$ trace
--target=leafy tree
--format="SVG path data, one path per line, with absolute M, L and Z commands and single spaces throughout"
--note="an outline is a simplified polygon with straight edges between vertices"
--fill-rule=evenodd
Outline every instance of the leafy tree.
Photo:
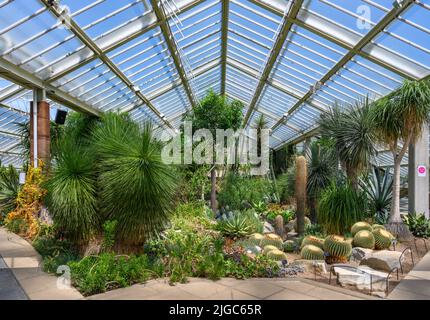
M 194 106 L 191 111 L 184 116 L 184 120 L 192 121 L 193 130 L 204 129 L 212 130 L 211 131 L 214 138 L 216 135 L 216 129 L 231 129 L 236 130 L 240 128 L 241 126 L 243 115 L 242 110 L 244 106 L 241 102 L 236 100 L 228 101 L 226 97 L 217 94 L 211 89 L 204 98 L 200 102 L 200 103 Z M 213 211 L 216 212 L 216 175 L 215 166 L 213 166 L 211 170 L 211 206 Z
M 371 114 L 372 120 L 375 125 L 378 139 L 389 147 L 394 159 L 394 178 L 390 216 L 390 222 L 395 223 L 401 223 L 400 210 L 400 169 L 402 160 L 410 144 L 416 142 L 421 135 L 424 125 L 429 125 L 430 119 L 430 81 L 412 81 L 406 80 L 401 87 L 390 94 L 376 101 Z M 402 147 L 398 147 L 400 142 L 403 143 Z

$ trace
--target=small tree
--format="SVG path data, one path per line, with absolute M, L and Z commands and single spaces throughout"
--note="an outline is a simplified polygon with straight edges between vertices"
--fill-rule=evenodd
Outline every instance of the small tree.
M 190 113 L 185 115 L 184 120 L 192 121 L 193 130 L 204 129 L 212 130 L 212 134 L 215 138 L 216 129 L 222 129 L 224 130 L 229 129 L 238 130 L 241 126 L 243 115 L 242 110 L 244 106 L 240 101 L 235 100 L 230 102 L 223 96 L 217 94 L 211 89 L 206 96 L 200 101 L 200 103 L 194 106 Z M 211 170 L 211 207 L 214 212 L 216 211 L 216 175 L 215 166 L 213 166 Z
M 430 81 L 412 81 L 406 80 L 400 88 L 387 96 L 375 102 L 375 106 L 372 110 L 372 117 L 377 133 L 379 140 L 383 143 L 387 144 L 394 158 L 394 178 L 390 216 L 390 223 L 401 223 L 400 210 L 400 169 L 402 160 L 410 144 L 415 142 L 421 135 L 422 131 L 424 125 L 428 125 L 430 121 Z M 403 146 L 399 148 L 399 142 L 403 142 Z

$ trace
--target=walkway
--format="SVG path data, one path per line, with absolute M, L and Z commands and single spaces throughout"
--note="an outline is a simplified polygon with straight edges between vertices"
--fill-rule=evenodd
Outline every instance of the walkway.
M 190 278 L 188 283 L 184 284 L 177 284 L 170 286 L 166 280 L 153 280 L 149 281 L 145 284 L 140 284 L 129 287 L 111 291 L 101 294 L 88 297 L 88 299 L 105 300 L 186 300 L 258 300 L 262 299 L 269 300 L 357 300 L 376 299 L 376 298 L 344 289 L 331 286 L 303 279 L 266 279 L 260 278 L 256 279 L 238 280 L 230 278 L 226 278 L 216 281 L 200 278 Z
M 41 257 L 27 241 L 1 227 L 0 228 L 0 255 L 3 258 L 0 262 L 0 268 L 3 267 L 0 272 L 0 300 L 7 299 L 20 299 L 24 298 L 35 299 L 81 299 L 82 296 L 75 288 L 61 289 L 57 288 L 57 277 L 46 273 L 41 270 Z
M 389 295 L 387 299 L 400 300 L 430 300 L 430 252 L 428 252 L 412 270 L 408 274 L 395 288 Z

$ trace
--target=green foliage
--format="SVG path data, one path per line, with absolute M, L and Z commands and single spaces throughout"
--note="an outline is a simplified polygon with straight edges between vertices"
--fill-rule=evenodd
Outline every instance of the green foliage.
M 324 250 L 330 254 L 330 256 L 337 258 L 344 259 L 348 259 L 351 254 L 352 250 L 352 246 L 350 241 L 348 241 L 343 237 L 335 235 L 329 235 L 324 241 Z
M 72 278 L 72 282 L 79 290 L 82 294 L 87 295 L 105 292 L 105 291 L 117 288 L 129 286 L 135 283 L 143 282 L 149 279 L 155 275 L 151 268 L 151 263 L 147 256 L 117 256 L 111 253 L 104 253 L 98 256 L 88 256 L 77 262 L 69 262 Z
M 211 185 L 210 184 L 210 180 L 208 177 L 209 167 L 204 165 L 198 166 L 194 165 L 190 165 L 182 168 L 182 181 L 179 190 L 181 194 L 181 199 L 191 202 L 198 200 L 204 200 L 206 195 L 210 192 Z
M 356 105 L 348 105 L 341 107 L 337 104 L 327 113 L 323 113 L 320 120 L 320 126 L 323 137 L 333 140 L 337 156 L 345 168 L 348 176 L 354 185 L 359 174 L 366 168 L 376 151 L 374 144 L 375 139 L 373 123 L 370 110 L 370 102 L 368 98 L 356 102 Z
M 372 226 L 368 223 L 364 221 L 359 221 L 352 225 L 351 230 L 352 237 L 353 236 L 355 236 L 355 234 L 362 230 L 366 230 L 371 231 L 373 230 Z
M 103 115 L 102 123 L 95 128 L 93 135 L 93 145 L 99 159 L 98 164 L 100 189 L 99 193 L 102 212 L 107 217 L 118 221 L 117 230 L 117 238 L 129 243 L 141 243 L 164 228 L 172 208 L 176 185 L 175 173 L 171 166 L 164 164 L 161 158 L 161 144 L 154 139 L 151 125 L 146 123 L 141 131 L 137 124 L 124 115 L 110 113 Z
M 239 210 L 249 208 L 252 203 L 257 203 L 263 199 L 268 199 L 274 192 L 272 184 L 266 178 L 243 176 L 230 172 L 224 179 L 221 184 L 221 189 L 218 195 L 218 202 L 221 207 L 229 206 L 233 210 Z
M 275 219 L 277 215 L 281 215 L 283 217 L 284 223 L 287 223 L 293 219 L 295 215 L 294 211 L 290 210 L 286 210 L 280 209 L 282 210 L 277 210 L 269 211 L 267 215 L 266 216 L 267 219 L 271 220 L 275 220 Z
M 2 216 L 4 216 L 15 209 L 16 205 L 16 201 L 20 187 L 19 182 L 19 174 L 15 168 L 11 165 L 8 167 L 1 167 L 0 170 L 0 221 Z
M 430 219 L 427 219 L 424 214 L 417 214 L 415 211 L 414 213 L 410 213 L 407 215 L 402 215 L 403 221 L 406 224 L 413 235 L 420 238 L 429 238 L 430 236 Z
M 389 170 L 385 170 L 384 172 L 377 168 L 373 167 L 370 174 L 364 179 L 360 181 L 360 185 L 366 193 L 368 200 L 369 205 L 369 209 L 374 218 L 377 223 L 384 224 L 388 222 L 389 212 L 390 206 L 392 199 L 392 195 L 393 177 Z
M 324 260 L 324 251 L 320 248 L 316 246 L 312 245 L 306 245 L 301 249 L 301 253 L 300 254 L 302 259 L 309 260 Z
M 281 174 L 276 178 L 277 192 L 278 193 L 280 197 L 280 201 L 283 203 L 288 202 L 289 199 L 294 196 L 295 192 L 295 166 L 294 164 L 290 166 L 289 166 L 285 173 Z
M 109 220 L 103 224 L 103 239 L 101 247 L 103 251 L 108 252 L 112 250 L 115 243 L 115 238 L 117 222 L 116 220 L 111 221 Z
M 262 201 L 260 201 L 252 203 L 252 206 L 257 213 L 258 214 L 260 215 L 266 212 L 268 207 L 266 202 Z
M 48 208 L 58 229 L 64 231 L 70 238 L 78 240 L 85 240 L 92 236 L 99 228 L 99 223 L 100 217 L 98 213 L 97 198 L 97 175 L 95 171 L 95 157 L 92 151 L 66 136 L 62 140 L 57 158 L 52 170 L 52 174 L 47 181 L 44 186 L 48 190 L 45 200 Z
M 356 233 L 353 239 L 353 246 L 356 247 L 360 247 L 370 249 L 374 249 L 375 245 L 375 239 L 371 231 L 367 230 L 361 230 Z
M 28 229 L 28 225 L 26 220 L 22 218 L 17 218 L 12 220 L 6 224 L 6 228 L 11 232 L 17 234 L 23 234 Z
M 375 239 L 375 248 L 379 250 L 381 250 L 388 249 L 391 245 L 391 243 L 394 238 L 394 237 L 391 233 L 386 230 L 379 228 L 372 232 Z
M 256 211 L 249 209 L 251 210 L 237 211 L 233 211 L 233 216 L 227 219 L 219 221 L 216 227 L 217 231 L 218 230 L 225 236 L 231 237 L 235 238 L 236 237 L 240 238 L 251 234 L 263 231 L 263 224 L 259 217 L 255 212 Z
M 342 184 L 338 185 L 333 181 L 330 186 L 322 193 L 319 203 L 318 217 L 318 221 L 327 233 L 338 234 L 342 234 L 350 230 L 351 226 L 356 222 L 363 219 L 366 211 L 366 199 L 365 194 L 359 191 L 355 191 L 349 183 Z
M 325 235 L 322 226 L 318 224 L 306 224 L 305 227 L 305 231 L 304 235 L 306 236 L 310 235 L 315 236 L 320 238 L 324 238 Z
M 58 266 L 65 265 L 71 261 L 78 261 L 78 255 L 73 248 L 72 244 L 69 241 L 57 239 L 54 234 L 50 235 L 41 236 L 32 242 L 34 248 L 39 252 L 43 259 L 43 268 L 45 272 L 52 273 L 56 274 Z

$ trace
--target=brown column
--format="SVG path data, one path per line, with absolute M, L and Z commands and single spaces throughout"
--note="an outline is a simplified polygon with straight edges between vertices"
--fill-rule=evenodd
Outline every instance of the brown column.
M 50 108 L 49 104 L 45 101 L 38 101 L 37 120 L 37 124 L 38 146 L 38 159 L 42 161 L 45 167 L 49 166 L 50 162 Z
M 30 148 L 30 165 L 33 166 L 34 166 L 34 150 L 33 127 L 33 101 L 31 101 L 30 104 L 30 113 L 29 126 L 29 130 Z

